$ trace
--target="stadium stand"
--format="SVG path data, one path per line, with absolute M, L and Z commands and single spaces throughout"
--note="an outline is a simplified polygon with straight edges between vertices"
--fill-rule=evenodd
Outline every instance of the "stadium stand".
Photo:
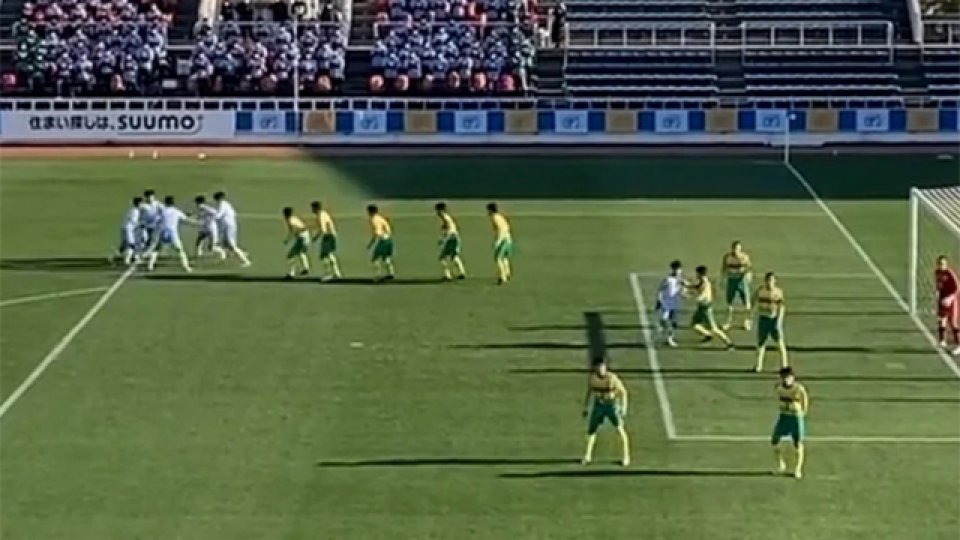
M 924 40 L 920 57 L 928 90 L 935 94 L 960 96 L 960 18 L 956 17 L 949 19 L 933 17 L 924 27 Z
M 532 74 L 536 57 L 535 41 L 537 30 L 536 5 L 524 0 L 387 0 L 378 4 L 370 60 L 371 72 L 369 86 L 373 93 L 411 94 L 498 94 L 529 93 L 533 88 Z
M 97 94 L 135 95 L 158 92 L 163 69 L 167 66 L 167 35 L 177 3 L 171 0 L 164 2 L 162 8 L 156 3 L 125 0 L 40 0 L 22 4 L 20 19 L 10 28 L 15 45 L 12 61 L 14 70 L 4 72 L 4 86 L 7 91 L 24 91 L 34 95 L 60 95 L 77 96 Z

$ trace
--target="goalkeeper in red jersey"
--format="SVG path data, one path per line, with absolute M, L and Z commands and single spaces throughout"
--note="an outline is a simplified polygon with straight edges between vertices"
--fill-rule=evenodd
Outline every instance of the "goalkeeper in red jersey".
M 960 280 L 954 270 L 950 268 L 946 257 L 942 255 L 937 258 L 935 276 L 938 299 L 937 313 L 938 319 L 938 334 L 941 346 L 945 348 L 947 345 L 946 338 L 948 328 L 952 334 L 954 345 L 952 352 L 953 356 L 960 356 L 960 324 L 958 324 L 960 317 Z

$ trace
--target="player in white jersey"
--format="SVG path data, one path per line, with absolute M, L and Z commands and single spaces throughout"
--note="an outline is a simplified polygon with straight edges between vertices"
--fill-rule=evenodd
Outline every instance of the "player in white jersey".
M 111 262 L 115 262 L 117 257 L 122 257 L 125 265 L 129 266 L 137 261 L 139 257 L 138 253 L 138 249 L 140 245 L 140 207 L 143 201 L 142 197 L 134 197 L 132 200 L 132 206 L 128 208 L 124 215 L 120 230 L 120 242 L 113 257 L 111 257 Z
M 197 224 L 197 221 L 190 218 L 175 206 L 175 202 L 173 196 L 168 196 L 164 198 L 164 203 L 161 213 L 161 222 L 157 245 L 149 252 L 147 267 L 150 272 L 154 269 L 160 250 L 168 246 L 176 252 L 180 260 L 182 268 L 188 272 L 192 271 L 179 234 L 179 226 L 182 221 Z
M 661 335 L 665 338 L 665 343 L 672 347 L 676 347 L 675 333 L 678 327 L 677 319 L 682 299 L 684 288 L 684 282 L 682 278 L 682 268 L 679 260 L 674 260 L 670 265 L 670 272 L 662 281 L 658 289 L 656 308 L 658 312 L 659 328 Z
M 234 208 L 230 202 L 226 200 L 224 191 L 214 193 L 213 198 L 216 203 L 217 217 L 217 222 L 222 244 L 239 258 L 243 267 L 250 266 L 251 263 L 246 252 L 239 247 L 238 240 L 238 231 L 237 214 Z
M 197 208 L 197 215 L 200 225 L 200 229 L 196 240 L 195 251 L 197 257 L 201 257 L 206 249 L 218 255 L 220 259 L 226 259 L 226 253 L 220 245 L 219 234 L 219 228 L 217 222 L 217 210 L 206 203 L 206 199 L 203 195 L 199 195 L 194 198 Z
M 155 250 L 159 239 L 159 233 L 161 221 L 162 206 L 156 197 L 155 191 L 151 189 L 146 189 L 143 194 L 143 198 L 140 208 L 140 217 L 141 251 L 146 252 Z

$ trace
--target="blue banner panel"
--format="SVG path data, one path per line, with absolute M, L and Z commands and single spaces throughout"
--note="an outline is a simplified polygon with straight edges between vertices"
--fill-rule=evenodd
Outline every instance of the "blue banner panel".
M 705 111 L 699 110 L 695 110 L 693 111 L 689 111 L 688 120 L 688 125 L 691 132 L 705 132 L 706 116 Z
M 248 132 L 252 131 L 253 127 L 253 121 L 251 112 L 242 111 L 236 113 L 236 119 L 235 130 L 238 132 Z
M 354 116 L 352 111 L 336 111 L 336 132 L 344 134 L 353 134 Z
M 951 109 L 941 109 L 939 112 L 939 130 L 948 132 L 960 130 L 960 111 Z
M 588 111 L 588 132 L 593 133 L 598 132 L 603 133 L 606 129 L 606 116 L 605 111 Z
M 555 124 L 554 123 L 555 118 L 553 112 L 548 110 L 537 111 L 537 127 L 539 132 L 550 132 L 554 131 Z
M 852 110 L 845 110 L 847 109 L 839 111 L 839 131 L 844 132 L 852 132 L 857 130 L 857 118 L 856 111 Z
M 505 115 L 504 111 L 488 111 L 487 127 L 489 133 L 503 133 L 505 130 Z
M 438 127 L 438 131 L 442 133 L 454 133 L 454 113 L 451 111 L 439 111 L 437 121 Z

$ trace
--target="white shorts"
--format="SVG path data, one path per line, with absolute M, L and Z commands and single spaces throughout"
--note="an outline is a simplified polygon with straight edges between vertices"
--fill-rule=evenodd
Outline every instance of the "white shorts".
M 221 235 L 221 240 L 224 246 L 231 249 L 235 249 L 239 248 L 237 239 L 238 235 L 238 228 L 236 224 L 228 223 L 220 223 L 218 228 Z
M 120 249 L 133 249 L 139 246 L 139 240 L 137 232 L 138 231 L 136 226 L 126 226 L 120 229 Z
M 159 237 L 158 248 L 161 248 L 165 246 L 169 246 L 178 251 L 182 251 L 183 249 L 182 243 L 178 231 L 167 229 L 161 231 Z

